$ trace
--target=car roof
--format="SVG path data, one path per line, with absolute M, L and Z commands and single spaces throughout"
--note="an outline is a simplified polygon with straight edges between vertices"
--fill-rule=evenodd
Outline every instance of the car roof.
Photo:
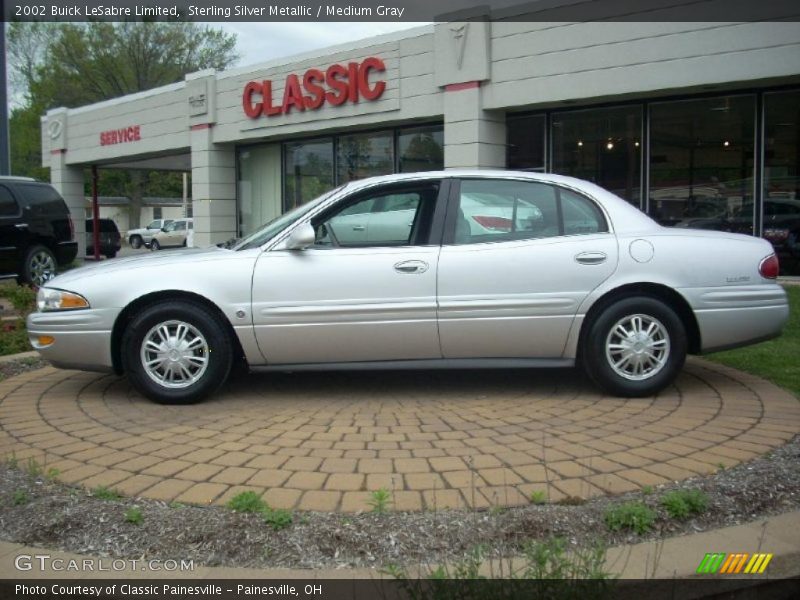
M 44 182 L 39 182 L 35 179 L 30 177 L 20 176 L 0 175 L 0 181 L 8 181 L 12 182 L 16 181 L 21 182 L 27 182 L 42 183 Z

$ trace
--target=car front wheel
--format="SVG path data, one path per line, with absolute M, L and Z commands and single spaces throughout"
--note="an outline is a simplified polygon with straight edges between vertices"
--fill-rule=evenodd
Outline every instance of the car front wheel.
M 156 251 L 160 250 L 161 247 L 159 243 L 156 239 L 153 239 L 150 244 L 150 249 Z
M 135 316 L 126 331 L 122 341 L 123 363 L 133 386 L 141 393 L 153 401 L 163 404 L 188 404 L 197 402 L 216 391 L 228 377 L 233 362 L 233 347 L 229 334 L 219 316 L 201 304 L 185 300 L 160 302 L 145 309 Z
M 129 243 L 132 249 L 138 249 L 142 247 L 143 243 L 141 236 L 135 235 L 129 239 Z
M 681 320 L 672 308 L 661 301 L 650 297 L 642 296 L 625 298 L 605 308 L 591 323 L 583 348 L 583 363 L 588 375 L 602 388 L 612 394 L 625 397 L 639 397 L 653 395 L 672 383 L 686 360 L 687 344 L 685 329 Z

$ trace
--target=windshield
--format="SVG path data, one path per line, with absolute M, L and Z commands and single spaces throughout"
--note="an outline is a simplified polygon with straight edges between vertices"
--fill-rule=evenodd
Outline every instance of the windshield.
M 245 250 L 261 246 L 287 227 L 295 223 L 327 199 L 345 187 L 344 185 L 328 192 L 304 204 L 299 206 L 288 212 L 277 217 L 264 225 L 255 232 L 241 241 L 232 248 L 234 251 Z

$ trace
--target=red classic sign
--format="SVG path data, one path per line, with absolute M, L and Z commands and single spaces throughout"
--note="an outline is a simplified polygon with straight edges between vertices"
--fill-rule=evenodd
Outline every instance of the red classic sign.
M 299 111 L 316 110 L 326 103 L 336 107 L 348 101 L 356 103 L 362 98 L 368 101 L 377 100 L 384 92 L 386 85 L 385 81 L 370 82 L 371 72 L 385 72 L 385 64 L 380 58 L 370 57 L 359 63 L 352 62 L 345 66 L 338 64 L 331 65 L 325 72 L 318 69 L 310 69 L 303 74 L 302 82 L 297 74 L 288 75 L 285 82 L 282 102 L 278 105 L 273 104 L 271 80 L 251 81 L 246 84 L 243 91 L 242 102 L 245 114 L 251 118 L 257 118 L 263 115 L 269 117 L 289 113 L 293 109 Z
M 136 125 L 123 128 L 100 132 L 100 144 L 101 146 L 138 141 L 141 139 L 140 129 L 140 125 Z

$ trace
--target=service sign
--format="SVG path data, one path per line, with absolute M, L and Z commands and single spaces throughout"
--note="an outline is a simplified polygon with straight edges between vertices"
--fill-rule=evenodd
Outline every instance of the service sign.
M 286 77 L 282 98 L 273 98 L 273 80 L 249 81 L 244 87 L 242 99 L 243 110 L 248 117 L 255 119 L 262 116 L 273 117 L 280 115 L 319 109 L 326 104 L 339 107 L 347 102 L 357 103 L 361 100 L 374 101 L 380 98 L 386 87 L 386 81 L 377 80 L 377 74 L 385 72 L 385 64 L 380 58 L 370 57 L 360 62 L 351 62 L 346 65 L 333 64 L 324 71 L 314 68 L 308 70 L 302 75 L 290 74 Z
M 102 146 L 139 141 L 141 138 L 141 129 L 140 124 L 126 127 L 104 131 L 100 133 L 100 145 Z

